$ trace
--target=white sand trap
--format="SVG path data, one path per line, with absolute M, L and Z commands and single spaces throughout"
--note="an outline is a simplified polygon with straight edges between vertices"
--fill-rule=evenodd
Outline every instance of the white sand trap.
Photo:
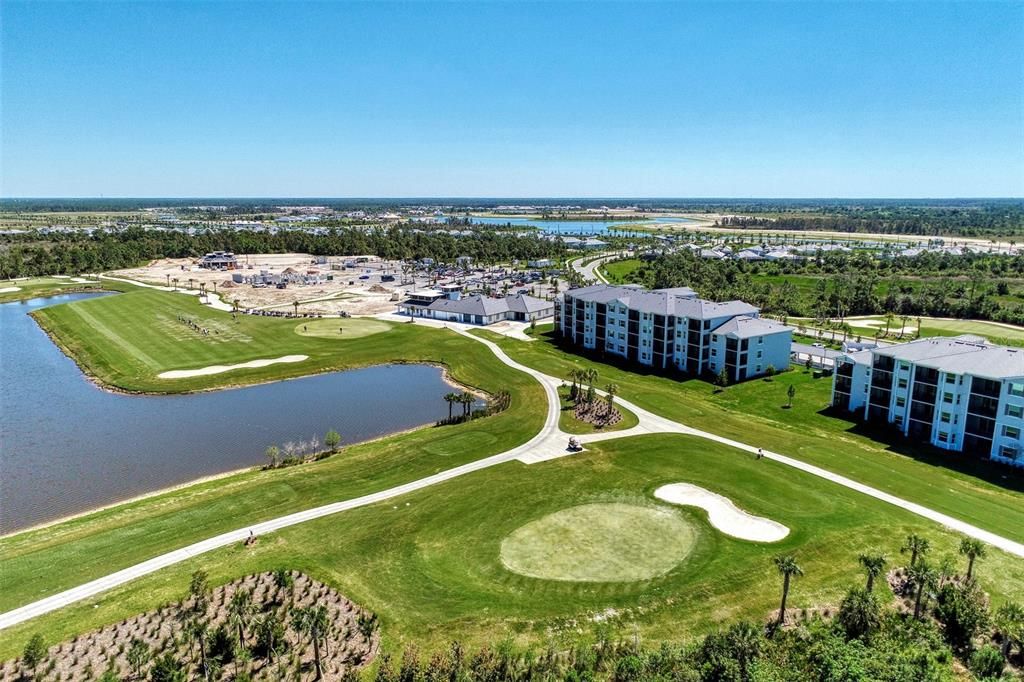
M 752 515 L 738 508 L 727 498 L 691 484 L 683 483 L 664 485 L 657 489 L 654 494 L 659 499 L 674 504 L 699 507 L 707 511 L 711 525 L 726 534 L 740 539 L 757 542 L 776 542 L 786 537 L 790 531 L 786 526 L 766 518 Z
M 10 286 L 8 287 L 0 288 L 0 294 L 17 292 L 21 290 L 21 288 L 16 286 Z
M 162 372 L 157 376 L 162 379 L 178 379 L 217 374 L 239 369 L 258 368 L 279 363 L 291 363 L 303 361 L 308 359 L 308 355 L 287 355 L 279 358 L 255 360 L 232 365 L 216 365 L 190 370 L 175 370 Z

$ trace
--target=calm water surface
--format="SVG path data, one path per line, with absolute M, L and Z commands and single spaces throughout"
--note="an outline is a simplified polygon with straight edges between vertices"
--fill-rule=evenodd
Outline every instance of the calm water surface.
M 432 422 L 448 414 L 442 395 L 452 390 L 437 368 L 420 365 L 390 365 L 315 376 L 245 388 L 181 396 L 125 396 L 99 390 L 49 339 L 27 313 L 40 308 L 104 294 L 76 294 L 0 305 L 0 534 L 205 476 L 262 463 L 266 445 L 321 437 L 330 427 L 338 430 L 347 444 Z

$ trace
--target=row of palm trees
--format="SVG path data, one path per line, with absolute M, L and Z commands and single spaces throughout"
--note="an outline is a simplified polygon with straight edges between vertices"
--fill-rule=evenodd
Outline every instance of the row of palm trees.
M 591 404 L 597 400 L 595 385 L 599 376 L 596 368 L 577 368 L 569 371 L 569 375 L 571 382 L 569 398 L 575 401 L 583 401 Z M 611 416 L 615 397 L 619 392 L 619 386 L 614 383 L 608 383 L 605 387 L 605 415 Z M 583 390 L 586 384 L 586 391 Z
M 910 562 L 907 568 L 907 576 L 915 590 L 915 601 L 914 618 L 921 618 L 925 590 L 936 586 L 941 588 L 943 584 L 953 576 L 955 570 L 949 562 L 945 562 L 937 569 L 928 564 L 924 557 L 929 553 L 931 547 L 929 540 L 915 533 L 908 535 L 901 547 L 901 553 L 910 554 Z M 783 578 L 782 597 L 776 626 L 784 625 L 786 605 L 792 578 L 802 576 L 803 571 L 793 555 L 776 555 L 772 561 Z M 888 563 L 888 558 L 883 554 L 861 554 L 858 560 L 866 575 L 866 591 L 871 594 L 876 579 L 882 575 Z M 967 559 L 966 581 L 973 581 L 973 570 L 976 560 L 986 556 L 985 546 L 980 540 L 964 537 L 959 546 L 959 553 Z
M 448 404 L 449 413 L 448 420 L 451 421 L 453 417 L 453 407 L 456 403 L 462 405 L 462 416 L 465 417 L 469 415 L 472 407 L 476 400 L 475 396 L 467 392 L 449 392 L 442 397 Z

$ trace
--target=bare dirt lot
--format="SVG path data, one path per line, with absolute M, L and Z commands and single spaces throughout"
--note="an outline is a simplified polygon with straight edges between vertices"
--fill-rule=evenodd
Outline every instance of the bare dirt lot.
M 218 292 L 228 304 L 237 301 L 241 309 L 263 309 L 293 312 L 295 302 L 299 303 L 299 313 L 370 315 L 396 311 L 395 294 L 404 298 L 404 292 L 413 287 L 413 283 L 402 286 L 401 263 L 375 260 L 346 267 L 345 263 L 355 263 L 352 257 L 329 257 L 326 263 L 317 263 L 315 258 L 307 254 L 256 254 L 238 256 L 238 270 L 216 271 L 199 268 L 195 259 L 160 259 L 143 267 L 121 270 L 110 274 L 152 284 L 185 288 L 197 288 L 204 283 L 208 290 Z M 256 288 L 247 280 L 264 272 L 272 276 L 285 274 L 306 275 L 321 280 L 314 283 L 289 283 L 285 289 L 272 285 Z M 242 283 L 232 281 L 234 275 L 241 275 L 246 281 Z M 385 276 L 394 276 L 394 282 L 381 281 Z

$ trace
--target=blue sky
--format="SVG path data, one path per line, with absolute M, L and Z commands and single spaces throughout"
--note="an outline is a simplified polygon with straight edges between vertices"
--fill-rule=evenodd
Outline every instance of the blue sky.
M 1024 3 L 559 3 L 205 3 L 5 2 L 2 6 L 0 193 L 4 196 L 391 196 L 891 197 L 1024 196 Z

